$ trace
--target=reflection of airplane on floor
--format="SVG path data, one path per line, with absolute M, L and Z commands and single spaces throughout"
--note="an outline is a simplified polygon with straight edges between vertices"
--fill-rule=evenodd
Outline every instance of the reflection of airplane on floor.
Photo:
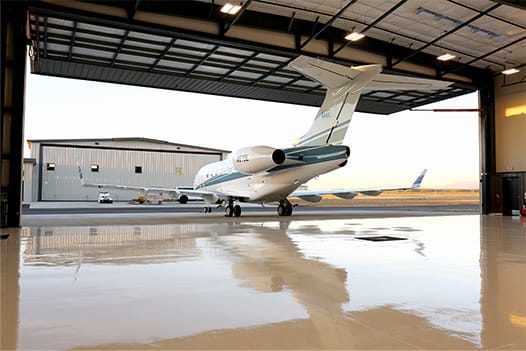
M 152 304 L 166 305 L 166 318 L 172 327 L 177 323 L 185 324 L 189 328 L 173 328 L 161 338 L 155 323 L 146 323 L 140 330 L 152 343 L 128 342 L 124 344 L 92 344 L 83 346 L 93 350 L 103 350 L 119 348 L 134 349 L 164 349 L 168 350 L 189 349 L 320 349 L 325 350 L 348 349 L 404 349 L 410 348 L 430 349 L 445 345 L 453 349 L 472 349 L 476 346 L 462 338 L 461 334 L 442 329 L 420 315 L 421 311 L 397 305 L 371 303 L 365 308 L 353 309 L 348 305 L 352 300 L 351 291 L 376 297 L 372 301 L 387 301 L 392 292 L 377 289 L 376 285 L 358 286 L 352 277 L 370 273 L 348 270 L 348 264 L 336 265 L 308 252 L 309 243 L 324 243 L 323 235 L 330 235 L 334 244 L 335 232 L 341 232 L 342 226 L 319 226 L 310 222 L 274 222 L 239 222 L 189 223 L 185 229 L 178 225 L 166 232 L 185 241 L 182 246 L 174 247 L 173 238 L 152 240 L 146 245 L 142 242 L 149 231 L 160 230 L 155 226 L 143 226 L 142 238 L 131 237 L 129 245 L 113 245 L 107 250 L 91 246 L 82 252 L 84 262 L 100 262 L 105 259 L 115 266 L 119 261 L 114 258 L 124 255 L 133 265 L 159 263 L 158 259 L 165 259 L 171 270 L 180 274 L 174 277 L 193 277 L 182 284 L 189 290 L 177 289 L 178 285 L 171 285 L 166 295 L 160 294 L 153 286 L 146 289 L 138 302 L 129 306 L 117 304 L 114 314 L 119 317 L 123 310 L 142 311 L 143 306 L 152 306 L 149 291 L 159 300 Z M 212 269 L 205 275 L 192 275 L 192 267 L 202 267 L 203 262 Z M 290 298 L 286 304 L 272 305 L 273 298 L 270 294 L 282 295 Z M 348 241 L 361 231 L 346 230 L 337 240 Z M 241 299 L 232 305 L 225 305 L 224 296 L 231 294 Z M 64 264 L 64 252 L 52 252 L 51 259 Z M 251 303 L 256 305 L 252 315 L 242 307 Z M 318 252 L 335 253 L 323 245 L 313 245 L 324 248 Z M 360 259 L 350 254 L 346 258 L 351 262 Z M 229 269 L 236 284 L 228 281 Z M 177 263 L 185 264 L 183 269 L 174 269 Z M 250 292 L 239 295 L 238 287 Z M 179 315 L 168 314 L 171 309 L 177 310 Z M 188 299 L 187 294 L 196 294 L 196 299 Z M 194 303 L 184 310 L 180 305 Z M 197 282 L 199 277 L 207 281 L 203 284 Z M 410 289 L 406 284 L 402 284 L 401 290 Z M 135 278 L 141 280 L 142 269 Z M 378 267 L 370 267 L 373 274 Z M 303 240 L 295 235 L 308 237 Z
M 380 64 L 348 67 L 304 56 L 300 56 L 290 63 L 291 67 L 318 82 L 327 88 L 325 98 L 308 132 L 295 143 L 294 147 L 279 149 L 267 146 L 252 146 L 241 148 L 234 152 L 225 160 L 209 164 L 200 169 L 194 180 L 194 189 L 149 189 L 153 190 L 172 191 L 175 197 L 179 199 L 190 196 L 202 198 L 206 201 L 205 212 L 211 212 L 210 204 L 219 204 L 226 209 L 226 216 L 240 216 L 241 212 L 240 202 L 264 203 L 279 202 L 278 212 L 279 216 L 291 216 L 293 207 L 288 197 L 298 197 L 304 200 L 314 202 L 320 201 L 323 195 L 331 194 L 342 198 L 351 199 L 360 193 L 373 196 L 389 190 L 402 190 L 419 187 L 426 171 L 423 171 L 411 187 L 364 189 L 295 191 L 300 185 L 319 175 L 332 171 L 346 165 L 350 152 L 349 146 L 341 145 L 362 92 L 368 89 L 393 90 L 433 90 L 447 87 L 451 83 L 432 80 L 385 74 L 380 73 L 382 68 Z M 111 187 L 109 185 L 91 184 L 95 186 Z M 127 188 L 121 185 L 120 189 Z

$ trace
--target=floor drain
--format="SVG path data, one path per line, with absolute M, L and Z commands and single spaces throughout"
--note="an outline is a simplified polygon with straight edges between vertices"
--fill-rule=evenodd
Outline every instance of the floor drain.
M 407 238 L 396 237 L 390 236 L 369 236 L 365 237 L 357 237 L 357 239 L 365 240 L 370 241 L 378 242 L 391 241 L 403 240 L 407 240 Z

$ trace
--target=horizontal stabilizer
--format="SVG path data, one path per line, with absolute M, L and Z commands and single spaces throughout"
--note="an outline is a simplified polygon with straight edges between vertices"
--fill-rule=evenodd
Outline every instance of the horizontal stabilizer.
M 452 82 L 412 77 L 397 75 L 385 74 L 381 73 L 374 78 L 363 90 L 365 91 L 380 90 L 392 90 L 399 91 L 414 90 L 419 91 L 440 90 L 448 88 L 452 83 Z
M 288 65 L 304 75 L 318 82 L 328 89 L 338 89 L 348 84 L 357 78 L 361 73 L 371 71 L 372 75 L 377 75 L 381 70 L 381 65 L 377 64 L 352 67 L 348 67 L 333 63 L 305 56 L 300 56 Z M 369 80 L 363 80 L 365 84 Z

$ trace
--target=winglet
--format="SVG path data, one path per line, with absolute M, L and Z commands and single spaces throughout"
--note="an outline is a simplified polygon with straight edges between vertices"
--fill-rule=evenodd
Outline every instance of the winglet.
M 421 173 L 413 183 L 411 186 L 412 189 L 420 188 L 420 186 L 427 171 L 427 169 L 424 169 Z

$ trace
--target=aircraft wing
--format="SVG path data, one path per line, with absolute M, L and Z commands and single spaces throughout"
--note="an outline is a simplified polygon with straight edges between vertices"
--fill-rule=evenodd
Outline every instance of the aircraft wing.
M 201 198 L 206 202 L 211 204 L 215 203 L 219 200 L 231 200 L 229 199 L 245 201 L 249 200 L 249 194 L 245 193 L 235 189 L 222 189 L 221 191 L 217 191 L 186 189 L 177 189 L 177 193 L 180 195 L 183 195 Z
M 240 200 L 249 200 L 249 195 L 236 189 L 223 189 L 220 191 L 210 191 L 190 189 L 185 187 L 177 188 L 168 188 L 148 187 L 124 185 L 99 183 L 87 183 L 84 179 L 81 167 L 79 165 L 78 170 L 80 179 L 82 186 L 103 189 L 112 189 L 123 190 L 140 191 L 146 194 L 151 192 L 168 194 L 173 198 L 179 199 L 183 195 L 190 197 L 195 197 L 203 199 L 208 203 L 215 203 L 219 200 L 227 200 L 231 199 Z
M 389 191 L 415 189 L 419 188 L 426 173 L 428 169 L 424 169 L 416 179 L 411 186 L 407 187 L 381 188 L 357 189 L 329 190 L 298 191 L 296 191 L 290 194 L 289 197 L 297 197 L 305 201 L 310 202 L 317 202 L 321 201 L 323 195 L 332 195 L 336 196 L 340 198 L 349 200 L 352 199 L 359 194 L 370 196 L 379 196 L 383 191 Z
M 89 183 L 85 182 L 82 171 L 80 165 L 78 168 L 80 179 L 82 186 L 88 187 L 92 187 L 102 189 L 110 189 L 123 190 L 140 191 L 146 193 L 152 192 L 161 193 L 166 193 L 173 197 L 177 197 L 178 192 L 177 188 L 166 188 L 148 187 L 125 185 L 112 184 L 98 183 Z

